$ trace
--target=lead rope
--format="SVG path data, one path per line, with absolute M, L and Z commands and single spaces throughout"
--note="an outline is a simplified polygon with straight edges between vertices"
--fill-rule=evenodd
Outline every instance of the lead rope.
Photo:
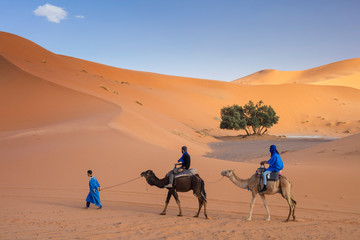
M 103 188 L 100 189 L 102 190 L 107 189 L 122 185 L 132 182 L 140 178 L 141 178 L 141 176 L 136 178 L 135 178 L 125 182 L 118 184 Z
M 147 192 L 148 190 L 148 185 L 147 181 L 145 181 L 146 189 Z
M 212 182 L 206 182 L 207 184 L 211 183 L 209 184 L 214 184 L 220 182 L 224 177 L 223 175 L 219 180 Z

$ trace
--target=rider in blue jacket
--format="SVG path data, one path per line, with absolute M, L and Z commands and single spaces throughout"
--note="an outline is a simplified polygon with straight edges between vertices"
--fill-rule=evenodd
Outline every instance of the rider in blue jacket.
M 271 158 L 267 161 L 262 161 L 260 164 L 262 165 L 266 163 L 270 165 L 269 166 L 263 173 L 263 181 L 264 185 L 263 189 L 259 192 L 260 194 L 266 191 L 267 189 L 267 175 L 271 173 L 272 172 L 278 172 L 283 169 L 283 162 L 279 154 L 275 145 L 271 145 L 269 150 L 271 154 Z
M 169 184 L 166 185 L 165 188 L 172 188 L 175 177 L 176 174 L 179 173 L 185 169 L 189 169 L 191 160 L 190 156 L 187 151 L 187 147 L 186 146 L 182 146 L 181 150 L 183 155 L 182 156 L 175 165 L 176 166 L 181 166 L 178 168 L 175 167 L 172 171 L 169 172 Z

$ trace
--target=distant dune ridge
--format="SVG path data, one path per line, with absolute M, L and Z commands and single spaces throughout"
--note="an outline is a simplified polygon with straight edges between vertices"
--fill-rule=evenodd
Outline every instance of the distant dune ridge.
M 107 238 L 170 238 L 179 231 L 171 223 L 176 211 L 175 204 L 172 199 L 168 217 L 159 216 L 166 194 L 164 190 L 151 187 L 146 191 L 145 179 L 141 179 L 117 188 L 101 192 L 104 207 L 96 223 L 99 229 L 88 223 L 89 213 L 82 209 L 88 189 L 87 169 L 92 169 L 103 187 L 113 185 L 139 176 L 140 172 L 151 169 L 160 177 L 164 176 L 181 156 L 180 147 L 186 144 L 191 155 L 193 167 L 197 169 L 206 184 L 209 214 L 213 225 L 186 218 L 191 223 L 184 236 L 197 236 L 204 239 L 222 238 L 225 231 L 229 239 L 239 236 L 256 239 L 258 232 L 245 230 L 257 228 L 265 214 L 265 210 L 257 205 L 254 214 L 255 221 L 244 225 L 241 221 L 248 214 L 249 192 L 242 190 L 225 180 L 215 183 L 211 183 L 219 179 L 221 170 L 232 168 L 243 177 L 250 177 L 258 166 L 254 161 L 234 162 L 204 157 L 211 150 L 207 143 L 219 141 L 216 136 L 236 135 L 245 133 L 219 129 L 220 109 L 225 106 L 263 100 L 265 104 L 272 106 L 280 117 L 279 123 L 268 131 L 273 135 L 314 136 L 336 137 L 340 139 L 297 151 L 284 151 L 285 173 L 294 182 L 294 194 L 299 204 L 298 217 L 301 221 L 294 223 L 292 230 L 283 230 L 281 236 L 274 233 L 274 237 L 292 239 L 303 235 L 304 229 L 311 239 L 329 236 L 329 225 L 334 229 L 332 237 L 346 239 L 359 238 L 360 194 L 355 191 L 360 160 L 360 58 L 346 60 L 307 70 L 284 72 L 273 70 L 264 70 L 231 82 L 181 77 L 116 68 L 72 57 L 55 54 L 24 38 L 5 32 L 0 32 L 0 180 L 3 184 L 0 188 L 0 206 L 6 206 L 6 211 L 0 211 L 1 229 L 0 238 L 66 238 L 81 237 L 91 227 L 88 237 Z M 267 198 L 273 215 L 272 228 L 281 228 L 287 213 L 286 202 L 279 196 Z M 197 208 L 196 199 L 190 194 L 179 194 L 187 217 Z M 155 229 L 159 236 L 146 235 Z M 66 224 L 71 218 L 76 229 Z M 154 226 L 139 224 L 149 220 Z M 163 226 L 166 220 L 167 231 L 155 226 Z M 261 232 L 266 235 L 270 229 L 264 228 Z M 35 226 L 42 226 L 41 232 Z
M 300 71 L 280 71 L 272 69 L 268 69 L 257 72 L 252 74 L 245 77 L 234 80 L 235 84 L 236 83 L 251 85 L 285 84 L 296 83 L 300 83 L 324 85 L 328 85 L 345 86 L 360 89 L 360 58 L 354 58 L 329 64 L 322 66 L 306 70 Z

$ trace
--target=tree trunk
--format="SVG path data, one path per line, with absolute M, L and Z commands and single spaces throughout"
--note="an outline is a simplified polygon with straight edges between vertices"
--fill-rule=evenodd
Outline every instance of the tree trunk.
M 264 130 L 264 126 L 261 126 L 259 129 L 258 134 L 261 135 L 265 132 L 262 133 L 263 128 Z

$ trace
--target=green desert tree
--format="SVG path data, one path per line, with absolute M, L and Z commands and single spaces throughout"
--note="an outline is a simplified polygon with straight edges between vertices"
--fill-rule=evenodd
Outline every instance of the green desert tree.
M 243 106 L 236 105 L 224 107 L 221 110 L 221 119 L 220 128 L 222 129 L 241 130 L 239 129 L 245 130 L 247 135 L 261 135 L 267 132 L 269 128 L 278 123 L 279 118 L 276 114 L 275 110 L 269 105 L 264 105 L 262 100 L 255 104 L 251 100 Z

